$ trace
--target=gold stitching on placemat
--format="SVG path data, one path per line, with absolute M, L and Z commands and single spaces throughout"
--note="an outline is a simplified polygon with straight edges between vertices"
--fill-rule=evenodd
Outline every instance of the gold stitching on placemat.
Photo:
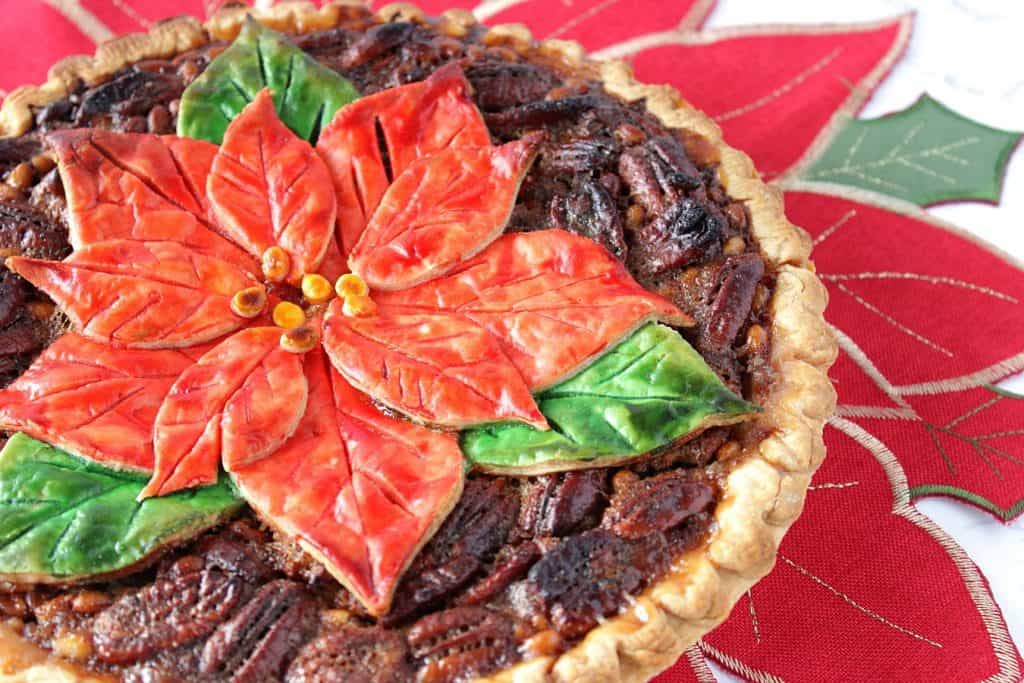
M 80 31 L 97 44 L 112 38 L 114 34 L 108 27 L 91 12 L 81 5 L 78 0 L 42 0 L 58 12 L 77 27 Z

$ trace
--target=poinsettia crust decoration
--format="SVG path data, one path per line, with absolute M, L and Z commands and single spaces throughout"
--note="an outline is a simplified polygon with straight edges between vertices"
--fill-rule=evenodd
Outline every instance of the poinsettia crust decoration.
M 501 235 L 538 142 L 530 138 L 494 147 L 459 69 L 441 69 L 426 81 L 368 96 L 341 109 L 313 147 L 280 122 L 269 90 L 264 90 L 231 121 L 220 146 L 185 138 L 71 129 L 50 134 L 68 196 L 72 254 L 61 263 L 13 256 L 6 264 L 52 297 L 72 321 L 75 332 L 44 353 L 21 379 L 0 394 L 0 427 L 22 431 L 110 467 L 153 473 L 142 498 L 216 483 L 221 466 L 230 474 L 245 500 L 273 526 L 297 539 L 374 613 L 386 612 L 399 576 L 460 495 L 464 467 L 456 435 L 439 430 L 512 420 L 547 429 L 532 393 L 559 381 L 652 318 L 689 325 L 691 319 L 665 300 L 643 290 L 608 252 L 590 241 L 558 230 Z M 409 418 L 381 412 L 380 403 Z

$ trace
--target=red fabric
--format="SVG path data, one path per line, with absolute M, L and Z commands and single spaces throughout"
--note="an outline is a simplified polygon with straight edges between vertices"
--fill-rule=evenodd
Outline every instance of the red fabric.
M 726 622 L 658 681 L 709 680 L 705 656 L 749 680 L 1020 680 L 1022 663 L 982 575 L 951 539 L 915 511 L 911 498 L 935 493 L 958 497 L 1009 520 L 1024 509 L 1024 400 L 998 394 L 985 386 L 1024 366 L 1024 339 L 1012 331 L 1021 329 L 1024 273 L 990 249 L 917 211 L 868 193 L 822 194 L 819 188 L 789 187 L 787 213 L 818 240 L 814 258 L 833 299 L 827 315 L 840 333 L 843 351 L 832 373 L 839 393 L 839 413 L 825 432 L 829 454 L 808 496 L 805 513 L 784 541 L 776 571 L 755 587 Z M 910 23 L 906 16 L 856 27 L 780 26 L 694 32 L 714 5 L 710 0 L 486 0 L 476 10 L 490 22 L 523 21 L 540 37 L 574 39 L 603 54 L 631 58 L 640 79 L 677 85 L 685 96 L 717 118 L 729 142 L 750 154 L 767 177 L 787 178 L 829 142 L 843 116 L 853 115 L 904 49 Z M 136 31 L 163 14 L 200 11 L 217 0 L 77 0 L 95 20 L 81 30 L 40 0 L 24 0 L 0 29 L 0 45 L 6 57 L 0 88 L 42 80 L 47 65 L 63 54 L 89 51 L 97 23 L 113 32 Z M 26 48 L 22 33 L 27 23 L 48 37 Z M 428 11 L 475 3 L 425 0 Z

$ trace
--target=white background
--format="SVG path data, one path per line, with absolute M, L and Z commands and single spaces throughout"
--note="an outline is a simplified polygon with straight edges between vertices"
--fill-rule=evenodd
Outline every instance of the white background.
M 1024 130 L 1024 0 L 720 0 L 707 25 L 717 27 L 764 23 L 805 23 L 873 20 L 915 10 L 915 27 L 907 54 L 872 98 L 860 116 L 874 117 L 909 106 L 925 91 L 953 109 L 982 123 L 1011 130 Z M 918 501 L 917 506 L 961 544 L 986 575 L 1019 649 L 1024 647 L 1024 517 L 1008 525 L 975 508 L 952 500 L 933 498 Z M 964 202 L 930 209 L 935 215 L 965 228 L 1024 261 L 1024 144 L 1010 161 L 1000 206 Z M 1024 374 L 1003 383 L 1007 387 L 1024 394 Z M 720 680 L 736 680 L 718 669 L 714 670 Z M 1024 316 L 1019 330 L 1007 330 L 1008 334 L 1024 332 Z

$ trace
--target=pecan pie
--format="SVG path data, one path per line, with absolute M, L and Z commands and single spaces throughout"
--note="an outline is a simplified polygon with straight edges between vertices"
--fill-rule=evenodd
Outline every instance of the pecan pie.
M 821 431 L 835 400 L 825 372 L 836 355 L 805 234 L 784 219 L 779 192 L 762 184 L 748 157 L 724 145 L 717 127 L 669 88 L 636 83 L 625 63 L 593 63 L 573 42 L 534 42 L 523 26 L 484 27 L 457 9 L 432 18 L 404 3 L 372 13 L 361 4 L 283 3 L 269 10 L 228 7 L 204 23 L 181 17 L 54 65 L 48 83 L 11 92 L 0 111 L 0 241 L 8 264 L 0 278 L 0 420 L 9 437 L 0 460 L 0 680 L 283 681 L 643 680 L 662 670 L 727 615 L 738 597 L 768 570 L 824 453 Z

